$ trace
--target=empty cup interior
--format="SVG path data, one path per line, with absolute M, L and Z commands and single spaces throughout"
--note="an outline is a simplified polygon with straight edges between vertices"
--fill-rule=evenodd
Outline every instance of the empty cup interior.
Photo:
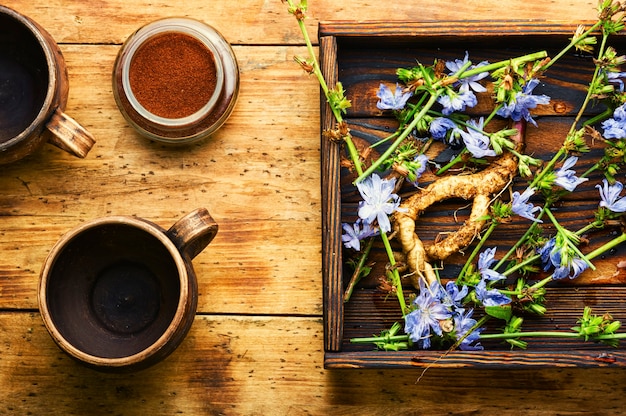
M 80 351 L 96 357 L 107 358 L 123 358 L 139 353 L 152 345 L 165 333 L 175 316 L 180 299 L 181 287 L 178 267 L 173 255 L 157 237 L 142 229 L 122 224 L 103 224 L 86 229 L 77 235 L 61 248 L 55 262 L 51 266 L 46 287 L 46 302 L 50 318 L 62 337 Z
M 21 22 L 11 15 L 0 13 L 0 143 L 6 142 L 15 137 L 28 128 L 38 116 L 45 102 L 48 87 L 49 73 L 46 55 L 36 36 Z

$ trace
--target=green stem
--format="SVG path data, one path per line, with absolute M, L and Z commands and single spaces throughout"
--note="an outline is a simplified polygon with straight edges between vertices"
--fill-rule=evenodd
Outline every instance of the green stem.
M 567 153 L 566 147 L 562 146 L 556 154 L 533 180 L 530 186 L 535 187 L 543 178 L 548 172 L 551 172 L 553 167 L 560 158 Z M 587 106 L 590 101 L 592 92 L 588 87 L 586 96 L 580 108 L 574 121 L 573 121 L 568 134 L 568 137 L 573 134 L 579 122 L 582 117 Z M 550 66 L 568 50 L 576 44 L 576 42 L 571 42 L 569 46 L 567 47 L 544 67 L 543 70 L 545 70 Z M 598 56 L 602 56 L 606 45 L 607 37 L 605 34 L 603 38 Z M 590 86 L 594 84 L 599 72 L 599 66 L 596 65 Z M 584 37 L 600 26 L 597 22 L 593 27 L 586 32 Z
M 604 120 L 612 115 L 614 111 L 612 108 L 608 108 L 601 113 L 583 122 L 583 126 L 590 126 Z
M 481 327 L 483 325 L 490 319 L 490 315 L 485 315 L 476 322 L 470 329 L 466 331 L 464 335 L 457 339 L 457 340 L 454 344 L 449 350 L 453 350 L 459 347 L 462 343 L 462 341 L 475 331 Z
M 370 148 L 374 148 L 396 137 L 403 131 L 404 127 L 407 123 L 406 120 L 411 120 L 414 116 L 418 109 L 420 109 L 425 99 L 425 95 L 422 95 L 419 100 L 419 102 L 415 104 L 410 104 L 412 103 L 407 104 L 411 109 L 405 116 L 398 129 L 391 134 L 384 138 L 371 145 L 370 144 Z
M 543 287 L 547 284 L 553 280 L 552 275 L 549 276 L 536 283 L 529 288 L 531 290 L 535 290 L 539 289 Z
M 332 105 L 328 86 L 319 66 L 312 43 L 303 19 L 297 18 L 297 22 L 304 39 L 309 57 L 312 63 L 314 73 L 323 92 L 335 119 L 339 123 L 343 123 L 343 118 L 341 114 L 341 110 Z M 362 168 L 359 154 L 350 135 L 348 134 L 342 138 L 347 146 L 348 152 L 358 174 L 361 175 L 363 171 Z M 292 0 L 288 0 L 288 5 L 291 9 L 295 7 Z
M 474 249 L 465 263 L 457 278 L 457 282 L 460 282 L 463 278 L 474 259 L 478 254 L 484 245 L 488 238 L 493 232 L 499 224 L 497 221 L 492 221 L 489 228 L 485 231 L 483 235 L 479 240 Z
M 590 260 L 615 247 L 625 241 L 626 241 L 626 234 L 623 234 L 618 237 L 608 242 L 585 256 L 586 258 Z M 511 274 L 527 264 L 531 264 L 540 258 L 541 254 L 535 254 L 524 261 L 506 270 L 503 274 L 507 276 Z M 530 289 L 537 290 L 553 280 L 551 275 L 534 284 Z M 595 223 L 591 223 L 577 231 L 575 234 L 580 235 L 584 234 L 587 231 L 596 227 Z M 514 295 L 521 295 L 521 293 L 514 291 L 509 291 L 505 294 Z
M 562 146 L 557 153 L 553 157 L 544 167 L 539 173 L 533 180 L 529 186 L 533 188 L 537 188 L 537 184 L 541 181 L 546 174 L 552 171 L 552 169 L 557 162 L 562 156 L 566 154 L 566 149 Z
M 359 338 L 354 338 L 350 339 L 350 343 L 366 343 L 389 342 L 404 342 L 409 340 L 409 336 L 405 334 L 401 335 L 389 336 L 365 337 Z
M 622 233 L 621 235 L 617 237 L 598 248 L 587 254 L 586 258 L 592 259 L 614 248 L 625 241 L 626 241 L 626 233 Z
M 538 226 L 538 222 L 533 222 L 529 227 L 524 234 L 511 248 L 498 262 L 493 268 L 493 270 L 498 270 L 517 250 L 526 240 L 531 233 L 533 233 Z M 544 209 L 537 215 L 537 219 L 540 220 L 544 213 Z M 522 266 L 513 266 L 518 269 Z M 507 275 L 508 270 L 503 273 L 503 274 Z
M 583 115 L 585 110 L 591 99 L 593 93 L 592 88 L 588 88 L 585 98 L 570 128 L 570 134 L 574 133 L 579 122 Z M 604 51 L 606 47 L 606 43 L 608 39 L 608 34 L 603 34 L 601 45 L 598 54 L 599 59 L 604 55 Z M 600 71 L 600 67 L 599 64 L 596 64 L 590 85 L 594 85 Z
M 502 333 L 480 334 L 480 339 L 485 340 L 491 339 L 494 340 L 498 340 L 535 337 L 565 338 L 576 339 L 583 338 L 586 336 L 575 332 L 553 331 L 530 331 L 522 332 Z M 409 340 L 409 336 L 404 334 L 403 335 L 372 337 L 353 338 L 349 340 L 352 343 L 374 343 L 386 341 L 387 342 L 404 342 Z M 589 336 L 590 340 L 597 341 L 617 339 L 626 339 L 626 333 L 618 333 L 614 334 L 608 334 Z
M 364 266 L 373 245 L 374 239 L 373 237 L 369 238 L 365 247 L 362 252 L 356 265 L 353 273 L 349 283 L 344 293 L 343 302 L 348 302 L 356 285 L 361 279 L 363 275 L 362 272 Z
M 532 256 L 527 258 L 523 261 L 517 264 L 506 270 L 502 273 L 504 276 L 508 276 L 520 269 L 528 265 L 533 263 L 541 257 L 539 254 L 536 254 Z M 493 269 L 496 270 L 496 268 Z
M 468 77 L 463 75 L 466 71 L 471 65 L 471 61 L 468 61 L 459 68 L 456 73 L 452 75 L 447 79 L 448 85 L 453 83 L 459 80 L 460 79 Z M 484 72 L 484 70 L 480 72 L 478 73 Z
M 592 93 L 591 88 L 588 88 L 585 98 L 569 130 L 568 137 L 573 134 L 591 99 Z M 562 147 L 556 155 L 552 158 L 548 164 L 533 181 L 531 185 L 534 187 L 543 177 L 548 172 L 550 172 L 555 163 L 563 154 L 567 153 L 567 148 Z M 601 22 L 597 22 L 594 26 L 583 34 L 577 41 L 573 41 L 553 59 L 548 64 L 543 67 L 544 72 L 548 68 L 581 39 L 587 36 L 599 27 Z M 603 56 L 606 45 L 609 36 L 604 33 L 598 55 L 600 58 Z M 600 67 L 596 65 L 590 85 L 594 85 L 599 73 Z
M 581 236 L 588 231 L 592 230 L 596 228 L 600 228 L 601 227 L 603 222 L 598 220 L 595 221 L 578 230 L 575 234 L 579 236 Z
M 489 115 L 484 121 L 484 126 L 485 128 L 497 113 L 503 106 L 503 103 L 498 103 L 500 104 L 497 104 Z
M 455 165 L 462 160 L 464 154 L 468 153 L 468 152 L 467 148 L 463 148 L 460 153 L 456 156 L 448 163 L 439 169 L 436 173 L 436 175 L 440 175 L 444 173 Z
M 405 316 L 407 308 L 403 293 L 402 285 L 398 270 L 397 270 L 395 258 L 388 238 L 385 232 L 380 232 L 381 237 L 390 262 L 390 271 L 398 300 L 400 304 L 402 315 Z
M 347 149 L 356 171 L 358 175 L 362 175 L 364 173 L 362 168 L 360 155 L 357 148 L 352 140 L 350 135 L 346 135 L 348 136 L 343 137 L 344 142 L 346 143 Z
M 416 126 L 422 118 L 435 103 L 440 91 L 432 92 L 429 100 L 415 116 L 412 121 L 402 132 L 398 137 L 390 146 L 366 171 L 359 175 L 355 181 L 356 183 L 361 181 L 370 175 L 379 168 L 383 161 L 387 160 Z
M 529 187 L 536 187 L 547 173 L 551 172 L 553 167 L 560 158 L 567 153 L 566 147 L 562 146 L 556 154 L 533 180 Z M 577 42 L 586 37 L 600 26 L 601 22 L 597 22 L 588 30 L 582 35 L 576 41 L 572 40 L 569 45 L 565 48 L 554 58 L 543 67 L 542 70 L 546 70 L 570 49 L 577 44 Z M 571 125 L 568 137 L 573 134 L 591 98 L 592 89 L 588 87 L 586 96 L 583 103 L 580 108 L 575 119 Z M 604 33 L 598 57 L 602 57 L 604 53 L 608 36 Z M 596 65 L 590 86 L 594 84 L 599 72 L 599 66 Z
M 303 20 L 301 19 L 296 19 L 304 39 L 307 49 L 307 51 L 312 62 L 313 67 L 313 71 L 327 99 L 329 98 L 329 89 L 325 79 L 324 78 L 316 58 L 315 52 L 313 48 L 311 40 Z M 332 106 L 331 105 L 331 110 L 334 114 L 335 118 L 338 122 L 342 122 L 342 117 L 340 111 Z M 293 2 L 289 1 L 288 3 L 290 7 L 294 7 Z
M 577 246 L 577 245 L 572 242 L 569 238 L 566 238 L 567 244 L 581 259 L 587 263 L 588 267 L 595 271 L 596 267 L 589 261 L 588 257 L 583 254 Z M 569 232 L 562 226 L 560 224 L 551 212 L 550 209 L 545 209 L 546 213 L 557 230 L 557 233 L 561 233 L 564 235 L 568 235 Z
M 525 63 L 534 61 L 548 57 L 546 51 L 540 51 L 525 55 L 524 55 L 511 59 L 509 59 L 481 66 L 476 67 L 463 72 L 459 78 L 465 78 L 473 76 L 485 72 L 490 72 L 508 66 L 512 62 L 518 66 Z
M 558 54 L 542 67 L 542 71 L 545 71 L 557 61 L 579 42 L 584 39 L 588 36 L 593 32 L 599 28 L 602 23 L 601 21 L 598 21 L 589 29 L 583 33 L 580 37 L 576 39 L 572 39 L 568 45 Z
M 370 148 L 374 148 L 396 137 L 401 133 L 398 130 L 393 133 L 382 139 L 370 145 Z
M 484 334 L 480 334 L 480 339 L 513 339 L 523 337 L 543 337 L 566 338 L 570 338 L 574 339 L 579 338 L 584 338 L 585 336 L 575 332 L 547 331 L 531 331 L 527 332 L 504 333 Z M 589 338 L 594 341 L 601 340 L 622 339 L 626 339 L 626 333 L 618 333 L 616 334 L 607 334 L 590 336 Z
M 600 168 L 600 162 L 597 162 L 586 171 L 581 175 L 581 178 L 588 177 L 590 176 L 590 174 L 599 168 Z

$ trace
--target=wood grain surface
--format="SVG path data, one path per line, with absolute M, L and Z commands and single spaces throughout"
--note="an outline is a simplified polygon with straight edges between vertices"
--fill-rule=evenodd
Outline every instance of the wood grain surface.
M 0 414 L 13 415 L 173 415 L 221 415 L 480 414 L 544 415 L 621 414 L 626 374 L 618 369 L 466 370 L 462 369 L 396 370 L 324 370 L 321 250 L 320 98 L 318 84 L 293 62 L 293 56 L 307 53 L 296 24 L 280 0 L 205 1 L 193 0 L 183 2 L 135 0 L 51 1 L 4 0 L 3 4 L 26 14 L 47 29 L 58 42 L 68 64 L 70 95 L 66 112 L 90 130 L 97 143 L 85 159 L 76 159 L 50 145 L 24 160 L 0 169 Z M 193 261 L 199 281 L 199 309 L 193 328 L 179 349 L 163 363 L 139 373 L 127 375 L 102 374 L 75 364 L 57 348 L 44 328 L 37 309 L 37 285 L 40 268 L 48 252 L 60 236 L 82 222 L 102 215 L 138 215 L 167 228 L 188 211 L 204 206 L 221 226 L 215 241 Z M 110 82 L 114 59 L 123 41 L 137 28 L 160 17 L 190 16 L 215 26 L 232 44 L 241 69 L 241 91 L 236 108 L 225 126 L 210 140 L 184 148 L 173 148 L 143 140 L 125 123 L 113 100 Z M 308 30 L 316 41 L 319 20 L 427 20 L 528 19 L 593 20 L 596 1 L 480 0 L 420 3 L 409 0 L 391 2 L 310 0 Z

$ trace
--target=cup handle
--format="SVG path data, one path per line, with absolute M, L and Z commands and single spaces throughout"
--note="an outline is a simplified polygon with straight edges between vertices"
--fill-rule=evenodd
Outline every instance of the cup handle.
M 53 114 L 51 118 L 45 126 L 52 134 L 48 142 L 78 157 L 83 158 L 88 154 L 95 142 L 93 136 L 83 127 L 70 117 L 58 109 Z
M 166 233 L 170 239 L 174 242 L 182 254 L 187 256 L 191 259 L 195 258 L 213 239 L 217 233 L 218 229 L 218 225 L 205 208 L 198 208 L 177 221 Z

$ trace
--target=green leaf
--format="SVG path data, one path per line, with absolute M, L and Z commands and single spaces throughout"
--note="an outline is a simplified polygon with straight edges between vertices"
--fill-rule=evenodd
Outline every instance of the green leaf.
M 512 309 L 510 304 L 506 305 L 500 306 L 485 306 L 485 312 L 490 316 L 507 321 L 511 318 L 512 314 Z

